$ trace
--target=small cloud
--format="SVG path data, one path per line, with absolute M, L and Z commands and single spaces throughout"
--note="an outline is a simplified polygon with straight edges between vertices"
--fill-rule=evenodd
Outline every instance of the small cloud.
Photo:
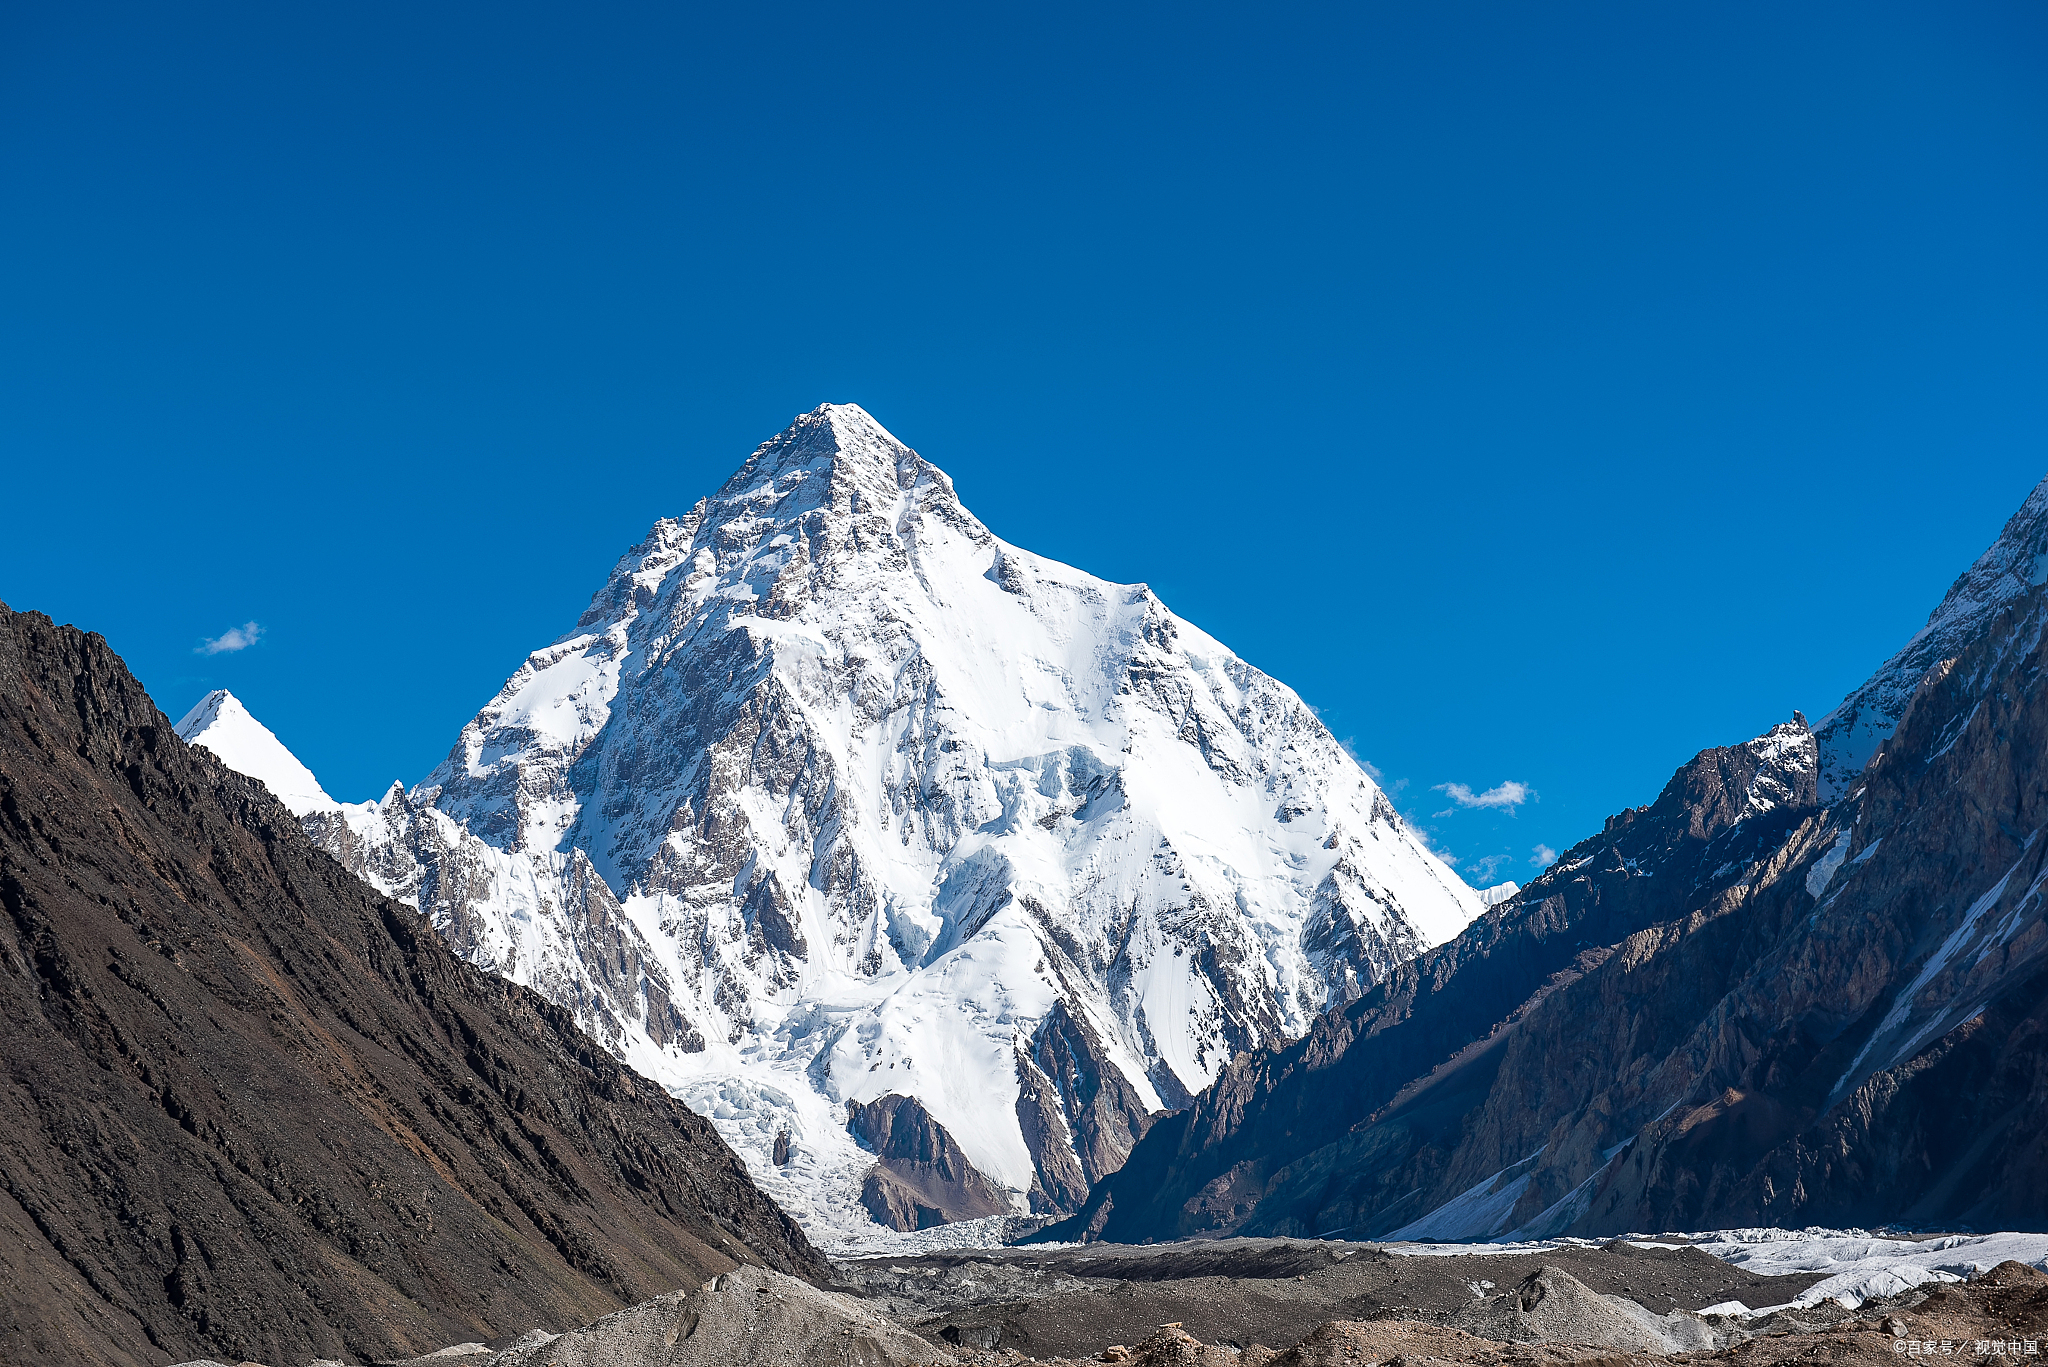
M 1445 793 L 1455 806 L 1438 815 L 1446 814 L 1455 808 L 1500 809 L 1512 815 L 1519 806 L 1535 799 L 1536 794 L 1528 784 L 1517 781 L 1507 781 L 1479 793 L 1463 783 L 1436 784 L 1432 790 Z
M 1557 851 L 1545 844 L 1540 843 L 1535 846 L 1529 860 L 1530 864 L 1542 867 L 1546 867 L 1556 862 L 1558 855 Z
M 1473 886 L 1490 885 L 1497 881 L 1501 867 L 1512 860 L 1512 855 L 1503 853 L 1486 856 L 1473 860 L 1470 866 L 1471 877 L 1467 879 Z
M 250 621 L 240 626 L 232 628 L 217 637 L 206 640 L 195 649 L 195 653 L 210 655 L 238 652 L 255 644 L 261 635 L 263 630 L 257 622 Z

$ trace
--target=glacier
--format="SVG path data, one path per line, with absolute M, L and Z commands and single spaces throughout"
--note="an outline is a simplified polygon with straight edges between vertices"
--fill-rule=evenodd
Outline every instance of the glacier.
M 323 848 L 382 891 L 418 907 L 464 956 L 568 1006 L 603 1046 L 713 1120 L 759 1182 L 825 1248 L 871 1244 L 878 1231 L 860 1190 L 876 1159 L 846 1132 L 846 1103 L 914 1096 L 1018 1212 L 1072 1210 L 1162 1111 L 1184 1105 L 1235 1052 L 1281 1044 L 1409 958 L 1454 936 L 1493 899 L 1468 887 L 1408 828 L 1380 789 L 1296 695 L 1166 608 L 1145 584 L 1117 585 L 1002 542 L 961 504 L 950 479 L 854 405 L 826 405 L 800 417 L 683 517 L 663 519 L 619 561 L 571 631 L 527 658 L 426 779 L 369 803 L 337 804 L 229 694 L 210 695 L 178 729 L 276 790 Z

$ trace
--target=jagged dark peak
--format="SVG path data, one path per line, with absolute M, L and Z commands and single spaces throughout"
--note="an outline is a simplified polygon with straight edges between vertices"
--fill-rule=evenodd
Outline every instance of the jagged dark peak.
M 1520 892 L 1520 900 L 1538 900 L 1548 895 L 1562 877 L 1612 849 L 1614 861 L 1639 870 L 1661 868 L 1683 849 L 1697 851 L 1757 817 L 1776 811 L 1803 811 L 1816 807 L 1817 746 L 1803 715 L 1795 710 L 1791 718 L 1750 741 L 1703 750 L 1675 772 L 1655 801 L 1608 816 L 1600 833 L 1576 844 Z
M 1915 1221 L 1919 1228 L 2048 1224 L 2048 1092 L 2041 1040 L 2048 1038 L 2048 692 L 2040 686 L 2041 647 L 2048 638 L 2048 482 L 1949 593 L 1923 631 L 1817 729 L 1798 714 L 1752 741 L 1700 752 L 1651 803 L 1617 814 L 1514 898 L 1315 1024 L 1298 1045 L 1237 1059 L 1184 1112 L 1158 1123 L 1056 1236 L 1133 1240 L 1217 1233 L 1404 1239 L 1529 1238 L 1661 1229 Z

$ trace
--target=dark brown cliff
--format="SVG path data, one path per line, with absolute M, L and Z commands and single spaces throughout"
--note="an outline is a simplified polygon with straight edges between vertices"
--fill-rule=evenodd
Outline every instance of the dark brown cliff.
M 914 1098 L 889 1093 L 869 1103 L 847 1102 L 848 1130 L 879 1159 L 863 1180 L 862 1204 L 877 1222 L 900 1232 L 927 1228 L 941 1224 L 1009 1213 L 1009 1203 L 1002 1192 L 971 1165 L 947 1130 Z
M 596 1048 L 558 1007 L 461 962 L 413 911 L 377 895 L 311 846 L 296 821 L 266 790 L 183 743 L 103 639 L 0 607 L 0 1281 L 0 1360 L 157 1365 L 204 1355 L 227 1359 L 388 1358 L 537 1327 L 564 1329 L 745 1261 L 817 1278 L 825 1268 L 795 1225 L 758 1192 L 709 1124 Z

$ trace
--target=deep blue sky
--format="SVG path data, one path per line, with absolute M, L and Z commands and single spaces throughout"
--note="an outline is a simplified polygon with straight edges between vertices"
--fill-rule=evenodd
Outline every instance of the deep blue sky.
M 1000 536 L 1114 579 L 1149 581 L 1174 608 L 1296 688 L 1400 789 L 1400 803 L 1476 876 L 1526 877 L 1537 844 L 1563 849 L 1704 746 L 1747 738 L 1800 707 L 1816 718 L 1905 638 L 2048 468 L 2048 10 L 2037 4 L 1419 4 L 1230 8 L 100 5 L 68 0 L 0 6 L 0 599 L 104 632 L 175 719 L 210 686 L 232 687 L 344 799 L 421 777 L 525 653 L 566 630 L 615 557 L 659 515 L 683 512 L 794 414 L 825 400 L 859 402 L 942 467 Z M 1433 785 L 1513 780 L 1540 795 L 1515 815 L 1445 808 Z M 249 619 L 265 633 L 252 648 L 205 657 L 193 647 Z

